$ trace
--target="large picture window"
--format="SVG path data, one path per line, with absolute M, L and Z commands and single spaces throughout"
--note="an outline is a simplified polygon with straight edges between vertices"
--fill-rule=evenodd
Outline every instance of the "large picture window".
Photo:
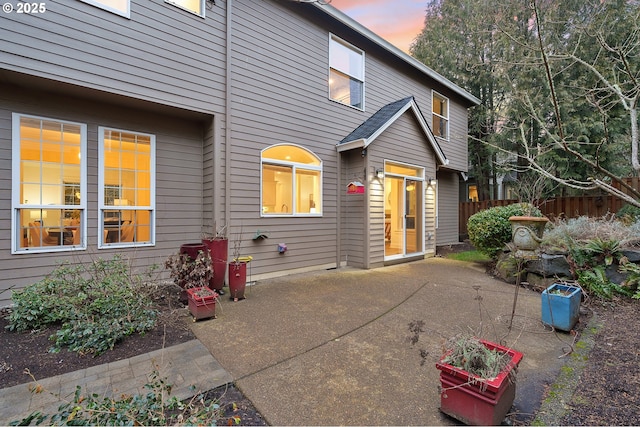
M 99 187 L 99 247 L 103 247 L 153 244 L 155 233 L 154 227 L 155 219 L 155 137 L 151 135 L 99 127 L 100 162 Z
M 83 248 L 87 245 L 84 236 L 86 216 L 86 168 L 85 164 L 86 140 L 86 126 L 82 124 L 13 113 L 12 119 L 13 138 L 12 231 L 12 253 L 20 253 L 38 251 L 51 251 Z
M 330 38 L 329 55 L 330 66 L 329 69 L 329 91 L 330 99 L 360 109 L 364 109 L 364 52 L 356 48 L 331 34 Z
M 433 112 L 432 129 L 435 136 L 445 139 L 449 139 L 449 116 L 448 99 L 433 91 L 432 103 L 433 107 Z
M 262 205 L 261 215 L 265 216 L 282 215 L 322 215 L 322 163 L 316 155 L 306 149 L 292 145 L 281 144 L 272 146 L 264 150 L 261 157 L 262 171 L 262 185 L 261 189 Z

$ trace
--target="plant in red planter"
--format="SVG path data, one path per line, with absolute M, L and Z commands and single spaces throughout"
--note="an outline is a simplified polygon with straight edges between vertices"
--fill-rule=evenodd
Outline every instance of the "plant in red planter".
M 488 341 L 472 337 L 459 337 L 450 341 L 450 345 L 435 367 L 440 370 L 441 394 L 441 411 L 450 416 L 468 425 L 500 425 L 509 411 L 515 398 L 516 383 L 515 378 L 517 367 L 524 355 L 520 352 Z
M 186 290 L 188 297 L 188 307 L 194 322 L 202 319 L 215 318 L 215 307 L 218 294 L 214 291 L 207 287 L 194 287 Z
M 170 255 L 165 262 L 165 268 L 170 270 L 170 277 L 173 278 L 175 283 L 182 288 L 181 297 L 182 302 L 187 303 L 187 289 L 197 287 L 204 287 L 209 285 L 213 272 L 211 259 L 205 245 L 199 244 L 196 248 L 196 244 L 190 244 L 186 245 L 182 245 L 179 253 Z
M 441 402 L 440 411 L 468 425 L 500 425 L 512 406 L 515 398 L 515 378 L 518 365 L 523 357 L 522 353 L 486 340 L 468 336 L 457 336 L 449 340 L 440 359 L 435 365 L 440 372 L 440 386 Z M 409 324 L 409 329 L 413 334 L 409 341 L 414 345 L 418 342 L 419 334 L 424 332 L 425 321 L 414 321 Z M 422 365 L 426 362 L 427 352 L 421 349 Z
M 226 225 L 218 227 L 214 224 L 215 233 L 204 233 L 202 240 L 202 243 L 207 246 L 212 261 L 213 269 L 213 274 L 210 282 L 209 287 L 214 290 L 220 295 L 224 295 L 225 275 L 227 270 L 228 248 L 228 240 L 226 234 Z
M 229 265 L 229 270 L 228 275 L 230 296 L 231 300 L 236 301 L 245 299 L 246 275 L 247 264 L 253 259 L 251 256 L 241 256 L 242 230 L 240 230 L 236 235 L 234 239 L 233 258 Z

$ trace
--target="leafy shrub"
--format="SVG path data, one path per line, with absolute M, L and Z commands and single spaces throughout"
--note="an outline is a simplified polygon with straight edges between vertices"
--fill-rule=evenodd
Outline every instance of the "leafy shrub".
M 629 261 L 626 257 L 623 257 L 620 263 L 621 264 L 619 270 L 622 273 L 626 274 L 626 278 L 621 285 L 624 288 L 631 294 L 633 299 L 640 299 L 640 265 Z
M 625 204 L 616 214 L 616 217 L 620 219 L 624 222 L 629 223 L 637 222 L 640 218 L 640 208 L 629 204 Z
M 577 272 L 578 277 L 578 281 L 584 290 L 591 294 L 603 299 L 612 299 L 615 294 L 618 294 L 628 296 L 632 296 L 632 292 L 629 291 L 629 289 L 612 282 L 607 278 L 604 266 L 600 265 L 588 270 L 581 270 Z
M 192 260 L 188 254 L 182 253 L 171 254 L 165 261 L 165 268 L 170 270 L 170 276 L 177 285 L 185 289 L 196 287 L 208 287 L 213 274 L 213 263 L 209 251 L 199 251 L 195 260 Z
M 497 256 L 504 247 L 512 238 L 511 225 L 508 218 L 512 216 L 520 216 L 524 215 L 535 216 L 542 216 L 540 210 L 532 206 L 525 203 L 519 203 L 506 206 L 496 207 L 490 208 L 479 212 L 471 216 L 468 221 L 467 226 L 470 241 L 477 250 L 493 258 Z
M 56 343 L 50 351 L 57 352 L 64 346 L 68 346 L 70 350 L 85 354 L 100 354 L 107 350 L 112 349 L 116 342 L 133 333 L 143 333 L 155 327 L 157 311 L 153 309 L 150 297 L 145 293 L 142 277 L 130 274 L 129 267 L 122 257 L 116 255 L 112 260 L 97 259 L 87 264 L 77 264 L 63 263 L 43 280 L 24 289 L 13 293 L 12 298 L 14 306 L 8 318 L 9 322 L 8 328 L 13 331 L 37 330 L 53 325 L 59 325 L 60 329 L 49 338 Z
M 156 368 L 150 376 L 150 382 L 144 386 L 150 391 L 146 394 L 124 395 L 117 399 L 101 396 L 95 393 L 83 395 L 81 386 L 77 386 L 73 401 L 60 406 L 56 414 L 44 414 L 40 412 L 34 412 L 19 421 L 13 421 L 10 425 L 29 425 L 34 422 L 36 426 L 45 423 L 49 425 L 147 425 L 151 426 L 178 425 L 208 425 L 215 426 L 221 415 L 220 406 L 215 400 L 205 399 L 204 394 L 199 394 L 189 401 L 183 403 L 174 396 L 167 398 L 171 393 L 172 386 L 165 379 L 160 377 Z M 39 385 L 32 389 L 32 393 L 41 393 L 44 389 Z

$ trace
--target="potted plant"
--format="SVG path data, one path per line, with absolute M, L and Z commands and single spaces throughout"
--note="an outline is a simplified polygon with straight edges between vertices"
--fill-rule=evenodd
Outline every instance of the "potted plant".
M 179 287 L 182 288 L 180 299 L 183 303 L 187 303 L 187 294 L 186 290 L 190 288 L 208 286 L 213 273 L 211 259 L 205 245 L 201 244 L 186 244 L 181 246 L 179 253 L 170 255 L 165 261 L 165 268 L 170 270 L 170 276 Z
M 450 416 L 468 425 L 499 425 L 504 420 L 514 401 L 516 388 L 515 377 L 518 366 L 524 355 L 517 351 L 486 340 L 463 336 L 451 339 L 440 360 L 435 365 L 440 372 L 441 394 L 441 411 Z
M 218 295 L 216 292 L 205 286 L 203 287 L 194 287 L 186 290 L 188 297 L 188 307 L 194 322 L 202 319 L 215 318 L 215 306 Z
M 245 298 L 246 278 L 246 270 L 248 262 L 252 260 L 252 256 L 241 256 L 241 238 L 242 230 L 236 234 L 234 241 L 233 258 L 229 264 L 228 270 L 230 299 L 234 301 L 238 301 Z
M 504 420 L 512 405 L 515 397 L 515 379 L 518 366 L 524 355 L 513 349 L 470 335 L 458 335 L 449 339 L 443 349 L 442 355 L 436 363 L 436 367 L 440 372 L 441 411 L 446 414 L 466 424 L 473 425 L 498 425 Z M 421 333 L 426 332 L 424 320 L 415 320 L 409 323 L 410 336 L 409 341 L 412 346 L 417 344 Z M 429 352 L 425 349 L 420 349 L 421 365 L 426 364 Z M 479 302 L 482 298 L 476 298 Z
M 228 250 L 228 240 L 226 234 L 226 225 L 218 227 L 214 224 L 213 229 L 216 231 L 212 234 L 205 234 L 201 242 L 207 246 L 212 261 L 213 269 L 213 273 L 209 287 L 214 290 L 220 295 L 224 295 L 223 288 L 225 284 L 225 275 L 227 270 Z
M 579 318 L 579 310 L 581 299 L 581 287 L 558 283 L 554 283 L 541 293 L 541 315 L 543 323 L 557 329 L 568 332 L 572 330 Z

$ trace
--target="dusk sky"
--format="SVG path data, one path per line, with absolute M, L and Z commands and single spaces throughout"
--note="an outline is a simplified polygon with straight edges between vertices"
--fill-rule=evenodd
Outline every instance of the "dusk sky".
M 428 0 L 332 0 L 330 4 L 357 21 L 375 33 L 407 53 L 410 45 L 414 39 L 423 28 L 425 11 Z

